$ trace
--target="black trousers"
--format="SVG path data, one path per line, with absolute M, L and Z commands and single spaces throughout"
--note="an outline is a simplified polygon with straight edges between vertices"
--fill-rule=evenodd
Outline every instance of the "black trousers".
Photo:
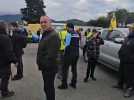
M 127 88 L 132 87 L 134 88 L 134 64 L 124 64 L 125 68 L 125 76 L 126 86 Z
M 87 49 L 87 45 L 85 44 L 83 48 L 83 55 L 84 57 Z
M 46 93 L 46 97 L 47 99 L 45 100 L 55 100 L 55 92 L 54 83 L 56 72 L 53 72 L 49 71 L 51 72 L 43 71 L 42 70 L 42 74 L 44 82 L 44 92 Z
M 63 70 L 64 62 L 64 50 L 60 50 L 62 51 L 59 51 L 58 58 L 58 74 L 57 72 L 58 76 L 62 77 Z
M 18 56 L 17 57 L 18 64 L 17 67 L 17 76 L 18 76 L 22 77 L 23 75 L 23 66 L 22 55 Z
M 8 86 L 11 73 L 11 69 L 10 64 L 8 67 L 1 70 L 0 72 L 1 76 L 0 74 L 1 81 L 0 86 L 1 93 L 9 92 L 8 91 Z
M 88 63 L 87 68 L 86 77 L 88 80 L 89 77 L 89 73 L 90 75 L 90 77 L 94 77 L 95 68 L 97 63 L 97 60 L 95 59 L 88 59 Z
M 76 85 L 77 79 L 77 68 L 78 56 L 72 56 L 71 58 L 69 57 L 70 58 L 66 57 L 65 58 L 63 70 L 63 72 L 62 76 L 63 74 L 62 79 L 62 85 L 68 86 L 67 85 L 67 81 L 68 75 L 69 67 L 71 64 L 72 77 L 71 84 Z
M 121 60 L 120 62 L 119 70 L 118 74 L 119 80 L 118 81 L 118 85 L 123 86 L 126 82 L 126 77 L 125 79 L 126 75 L 126 71 L 125 73 L 126 69 L 125 66 Z

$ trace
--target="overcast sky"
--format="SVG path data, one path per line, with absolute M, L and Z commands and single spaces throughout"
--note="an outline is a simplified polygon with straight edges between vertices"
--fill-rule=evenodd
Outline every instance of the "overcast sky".
M 116 10 L 116 8 L 125 8 L 129 10 L 130 11 L 134 11 L 134 0 L 44 0 L 44 3 L 46 6 L 45 12 L 46 11 L 48 16 L 49 16 L 53 19 L 60 20 L 64 20 L 76 18 L 79 19 L 86 21 L 97 18 L 99 16 L 106 15 L 107 12 L 114 10 Z M 26 6 L 25 1 L 26 0 L 0 0 L 0 14 L 9 14 L 20 13 L 20 8 L 24 8 Z

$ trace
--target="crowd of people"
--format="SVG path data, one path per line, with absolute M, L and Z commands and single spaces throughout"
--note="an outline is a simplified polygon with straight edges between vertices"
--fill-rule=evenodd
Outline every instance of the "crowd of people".
M 0 49 L 1 47 L 0 52 L 0 75 L 1 81 L 0 88 L 2 97 L 9 97 L 14 95 L 14 91 L 10 91 L 8 88 L 9 80 L 11 75 L 12 80 L 19 80 L 23 78 L 23 65 L 22 56 L 24 53 L 23 48 L 25 48 L 27 43 L 27 33 L 25 29 L 21 29 L 19 28 L 17 23 L 15 22 L 10 23 L 8 24 L 3 21 L 1 21 L 0 24 Z M 15 67 L 16 65 L 17 72 L 15 76 L 12 76 L 11 69 L 11 64 L 13 63 Z
M 46 95 L 46 100 L 55 100 L 55 92 L 54 81 L 57 73 L 57 78 L 61 79 L 61 83 L 58 87 L 58 89 L 67 89 L 68 85 L 74 89 L 78 88 L 77 87 L 77 65 L 79 57 L 79 44 L 81 40 L 82 34 L 81 36 L 83 30 L 81 28 L 77 30 L 75 30 L 73 23 L 67 23 L 63 30 L 61 30 L 58 34 L 53 28 L 51 19 L 47 16 L 41 16 L 40 21 L 41 28 L 38 34 L 42 34 L 42 37 L 39 43 L 36 60 L 37 66 L 38 64 L 38 69 L 41 71 L 44 82 L 44 91 Z M 6 24 L 4 22 L 0 22 L 0 75 L 1 81 L 0 88 L 2 97 L 9 97 L 14 95 L 14 91 L 9 91 L 8 86 L 9 80 L 11 75 L 12 80 L 19 80 L 23 78 L 23 65 L 22 56 L 24 53 L 23 48 L 25 48 L 27 43 L 27 33 L 25 29 L 23 29 L 23 30 L 19 28 L 17 23 L 10 23 L 8 26 L 10 26 L 8 30 L 8 32 Z M 124 96 L 126 97 L 130 97 L 133 90 L 134 83 L 133 79 L 134 73 L 133 75 L 134 69 L 133 67 L 134 61 L 133 62 L 134 57 L 133 53 L 134 47 L 134 26 L 130 28 L 130 33 L 126 38 L 122 46 L 119 51 L 120 64 L 119 73 L 119 81 L 117 85 L 113 86 L 115 88 L 124 89 L 126 90 Z M 92 32 L 89 28 L 85 33 L 86 39 L 86 43 L 83 49 L 83 56 L 85 56 L 85 52 L 87 52 L 88 63 L 87 64 L 87 70 L 83 79 L 84 82 L 88 82 L 89 76 L 93 81 L 97 81 L 94 73 L 99 56 L 99 51 L 100 46 L 104 44 L 104 40 L 101 38 L 100 33 L 95 29 L 92 30 Z M 11 71 L 11 64 L 14 63 L 17 69 L 17 72 L 15 76 L 12 76 Z M 68 79 L 68 75 L 69 67 L 71 67 L 72 77 L 71 83 L 69 85 L 67 81 Z M 124 86 L 125 83 L 125 88 Z

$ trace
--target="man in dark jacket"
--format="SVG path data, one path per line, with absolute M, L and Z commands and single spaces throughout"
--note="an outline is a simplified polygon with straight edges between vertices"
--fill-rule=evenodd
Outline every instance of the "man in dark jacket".
M 55 77 L 57 70 L 57 56 L 60 46 L 60 40 L 58 34 L 59 33 L 56 33 L 52 27 L 51 23 L 51 19 L 47 16 L 43 16 L 40 18 L 40 22 L 42 29 L 42 33 L 43 33 L 41 41 L 40 41 L 38 50 L 37 55 L 37 65 L 39 66 L 39 70 L 43 71 L 42 72 L 42 74 L 44 82 L 44 92 L 45 90 L 47 100 L 55 100 L 55 92 L 54 83 Z
M 74 31 L 74 25 L 72 23 L 68 23 L 67 25 L 67 29 L 68 33 L 66 34 L 68 34 L 66 37 L 66 39 L 68 39 L 68 35 L 70 38 L 70 42 L 66 44 L 64 55 L 64 62 L 62 78 L 63 78 L 62 80 L 62 84 L 57 88 L 61 89 L 66 89 L 68 88 L 67 79 L 69 67 L 71 64 L 72 78 L 71 83 L 69 84 L 72 88 L 76 88 L 77 78 L 77 64 L 79 56 L 79 34 Z M 69 35 L 70 34 L 70 37 Z
M 12 33 L 11 40 L 12 38 L 13 48 L 14 52 L 17 59 L 18 65 L 16 66 L 17 68 L 17 74 L 11 79 L 14 80 L 18 80 L 23 78 L 23 63 L 22 56 L 24 53 L 23 48 L 25 48 L 27 43 L 27 35 L 25 35 L 23 31 L 19 29 L 18 24 L 16 22 L 12 22 L 14 23 L 11 23 Z
M 126 84 L 126 90 L 124 94 L 124 97 L 130 97 L 132 92 L 134 89 L 134 26 L 131 26 L 130 28 L 130 32 L 127 38 L 126 38 L 119 51 L 120 64 L 119 73 L 120 74 L 118 83 L 116 87 L 117 88 L 122 88 L 123 90 L 123 85 Z
M 15 56 L 13 52 L 13 49 L 11 41 L 9 37 L 6 32 L 6 27 L 4 23 L 5 22 L 0 22 L 0 75 L 1 81 L 0 88 L 2 97 L 9 97 L 14 95 L 14 92 L 13 91 L 9 91 L 8 86 L 11 73 L 11 65 L 9 64 L 13 63 L 16 63 Z

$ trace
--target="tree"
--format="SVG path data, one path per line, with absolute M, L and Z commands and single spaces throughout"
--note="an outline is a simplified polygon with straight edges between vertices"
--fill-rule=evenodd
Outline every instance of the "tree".
M 21 11 L 22 15 L 24 16 L 21 18 L 29 23 L 35 23 L 39 22 L 40 16 L 45 15 L 47 14 L 45 13 L 44 8 L 45 8 L 43 0 L 25 0 L 26 4 L 26 8 L 22 8 Z
M 128 11 L 125 9 L 116 9 L 118 10 L 114 13 L 116 13 L 116 17 L 118 21 L 118 23 L 120 23 L 122 27 L 123 25 L 123 28 L 126 24 L 128 16 Z
M 98 18 L 97 21 L 97 26 L 100 27 L 105 27 L 103 28 L 109 27 L 109 21 L 106 17 L 102 16 Z
M 91 20 L 87 22 L 87 25 L 91 26 L 104 27 L 104 28 L 109 27 L 109 21 L 106 17 L 103 16 L 99 17 L 99 18 L 95 20 Z
M 134 12 L 132 12 L 128 14 L 127 23 L 128 24 L 134 23 Z
M 120 24 L 121 27 L 124 27 L 127 23 L 128 14 L 129 12 L 125 9 L 117 9 L 116 11 L 112 11 L 108 13 L 108 19 L 111 19 L 112 15 L 112 13 L 116 13 L 115 14 L 117 20 L 117 23 Z
M 97 26 L 97 21 L 95 20 L 91 20 L 87 22 L 87 25 L 90 26 Z
M 109 27 L 111 18 L 113 17 L 113 13 L 115 13 L 115 15 L 117 22 L 120 26 L 121 27 L 125 27 L 127 24 L 134 23 L 134 12 L 129 12 L 125 9 L 117 9 L 116 11 L 112 11 L 108 13 L 107 17 L 104 17 L 102 16 L 95 20 L 91 20 L 87 22 L 87 25 L 92 26 L 107 27 Z

